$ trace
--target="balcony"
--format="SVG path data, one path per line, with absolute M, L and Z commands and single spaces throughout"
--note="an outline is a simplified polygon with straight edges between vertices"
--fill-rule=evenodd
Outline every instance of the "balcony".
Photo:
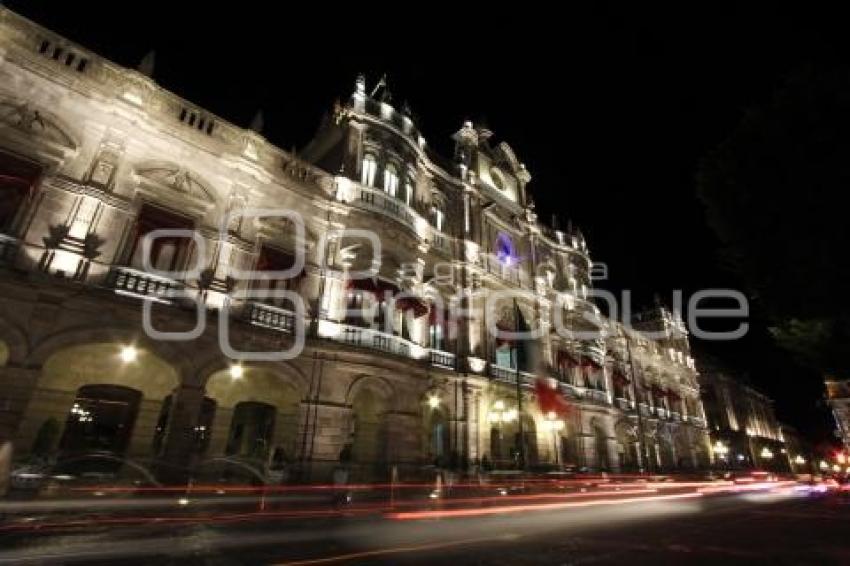
M 400 200 L 380 190 L 364 186 L 357 183 L 352 183 L 350 188 L 349 199 L 350 204 L 359 208 L 380 213 L 403 224 L 412 230 L 416 231 L 418 222 L 421 218 L 413 209 Z
M 20 243 L 19 240 L 10 236 L 0 233 L 0 264 L 12 263 Z
M 295 313 L 288 310 L 260 303 L 252 302 L 246 306 L 245 317 L 251 324 L 291 334 L 294 332 L 295 324 Z
M 518 266 L 509 266 L 504 264 L 496 257 L 491 254 L 487 254 L 482 257 L 483 265 L 484 269 L 489 273 L 498 277 L 508 283 L 518 286 L 527 288 L 529 285 L 529 278 L 526 272 Z
M 599 390 L 593 389 L 587 389 L 585 392 L 584 398 L 589 401 L 598 404 L 609 405 L 608 395 L 606 391 Z
M 116 294 L 156 300 L 165 303 L 172 303 L 171 299 L 182 294 L 185 289 L 185 285 L 175 280 L 155 275 L 127 267 L 114 267 L 107 279 L 107 285 L 115 290 Z
M 431 349 L 429 352 L 429 360 L 431 365 L 451 369 L 455 369 L 455 356 L 453 353 Z
M 433 249 L 440 251 L 447 254 L 450 254 L 450 241 L 448 237 L 444 234 L 434 229 L 432 232 L 432 240 L 431 245 Z
M 492 378 L 501 381 L 516 383 L 517 375 L 517 370 L 515 369 L 496 365 L 491 363 L 489 367 L 489 373 Z M 524 384 L 529 385 L 533 384 L 536 375 L 528 372 L 520 371 L 519 374 Z
M 341 343 L 375 350 L 415 359 L 421 359 L 426 357 L 426 350 L 417 344 L 401 337 L 370 328 L 359 327 L 325 320 L 319 322 L 319 336 Z

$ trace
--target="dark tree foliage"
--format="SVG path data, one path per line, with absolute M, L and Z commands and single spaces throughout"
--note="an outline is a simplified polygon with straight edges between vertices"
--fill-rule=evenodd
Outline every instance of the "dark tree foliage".
M 723 243 L 726 257 L 740 274 L 772 321 L 772 332 L 778 343 L 821 372 L 847 375 L 850 365 L 847 349 L 850 332 L 850 303 L 848 299 L 850 264 L 848 206 L 850 187 L 850 69 L 805 69 L 791 75 L 769 103 L 747 112 L 731 136 L 701 162 L 697 183 L 699 197 L 705 206 L 709 223 Z

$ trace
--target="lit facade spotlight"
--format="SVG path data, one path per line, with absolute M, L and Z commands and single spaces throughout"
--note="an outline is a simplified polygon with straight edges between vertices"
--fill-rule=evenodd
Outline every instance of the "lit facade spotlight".
M 428 399 L 428 404 L 431 409 L 437 409 L 440 405 L 440 398 L 436 395 L 431 395 Z
M 130 345 L 126 345 L 121 348 L 120 355 L 122 362 L 127 363 L 131 363 L 137 360 L 138 354 L 138 350 L 134 346 Z
M 230 367 L 229 372 L 232 379 L 237 380 L 242 378 L 244 374 L 244 367 L 240 364 L 232 364 Z

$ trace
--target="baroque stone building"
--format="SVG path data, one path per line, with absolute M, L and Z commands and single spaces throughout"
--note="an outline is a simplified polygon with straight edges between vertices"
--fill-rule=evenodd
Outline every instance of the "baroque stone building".
M 709 465 L 710 451 L 695 368 L 682 322 L 660 307 L 631 328 L 604 318 L 592 301 L 591 260 L 580 230 L 557 230 L 539 223 L 526 189 L 532 177 L 507 143 L 494 143 L 492 133 L 467 121 L 454 135 L 455 153 L 450 160 L 434 154 L 409 114 L 358 78 L 349 101 L 337 106 L 299 156 L 274 147 L 255 129 L 243 129 L 161 88 L 148 75 L 116 65 L 5 9 L 0 7 L 0 438 L 13 441 L 17 457 L 73 458 L 92 451 L 139 469 L 199 474 L 233 464 L 260 478 L 285 465 L 310 479 L 325 480 L 336 465 L 350 466 L 356 478 L 385 478 L 392 466 L 411 476 L 426 465 L 488 461 L 497 466 L 550 464 L 613 470 L 694 468 Z M 542 411 L 536 379 L 544 378 L 569 401 L 565 410 Z M 508 336 L 512 330 L 533 332 L 534 341 Z M 300 347 L 297 357 L 280 354 Z
M 845 380 L 827 379 L 825 382 L 827 403 L 832 411 L 836 424 L 836 436 L 849 451 L 850 449 L 850 380 Z
M 791 457 L 800 456 L 799 442 L 789 457 L 781 425 L 776 417 L 772 399 L 713 363 L 701 358 L 699 369 L 699 378 L 706 417 L 712 443 L 712 450 L 719 466 L 731 468 L 757 468 L 784 472 L 791 471 Z

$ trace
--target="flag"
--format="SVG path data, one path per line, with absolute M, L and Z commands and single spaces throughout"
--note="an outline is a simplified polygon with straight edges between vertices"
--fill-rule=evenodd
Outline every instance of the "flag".
M 535 394 L 540 411 L 545 415 L 554 414 L 562 417 L 570 412 L 571 407 L 559 389 L 557 381 L 551 378 L 537 378 L 535 382 Z

